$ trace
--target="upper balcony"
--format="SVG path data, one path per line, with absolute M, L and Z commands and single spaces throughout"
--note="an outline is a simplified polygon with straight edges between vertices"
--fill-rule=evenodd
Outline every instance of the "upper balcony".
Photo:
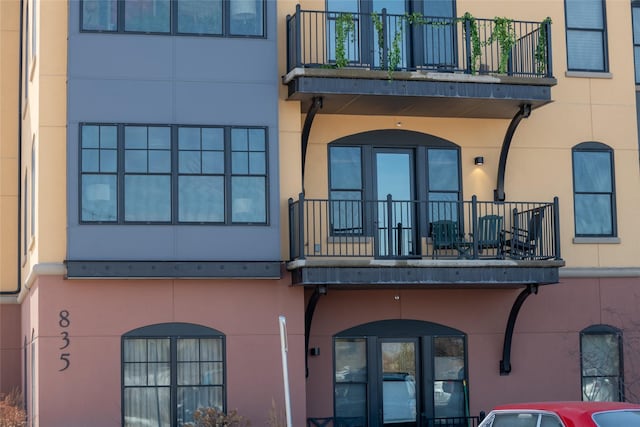
M 509 287 L 558 283 L 558 268 L 565 264 L 561 257 L 557 198 L 550 202 L 510 202 L 478 201 L 475 196 L 470 201 L 409 201 L 393 200 L 390 195 L 384 200 L 340 200 L 306 199 L 301 195 L 298 201 L 289 200 L 290 261 L 287 268 L 293 272 L 293 283 L 306 286 L 329 285 L 345 288 L 354 287 L 409 286 L 430 287 L 447 286 L 483 288 Z
M 288 87 L 288 99 L 302 101 L 302 110 L 307 111 L 311 106 L 314 97 L 323 97 L 321 113 L 332 114 L 397 115 L 439 117 L 512 118 L 523 104 L 529 104 L 533 110 L 552 101 L 550 90 L 557 82 L 553 76 L 551 46 L 551 22 L 547 19 L 541 22 L 518 21 L 504 18 L 482 19 L 466 14 L 461 18 L 431 17 L 416 14 L 394 15 L 383 9 L 381 14 L 371 14 L 301 10 L 298 4 L 295 14 L 287 17 L 287 73 L 282 80 Z

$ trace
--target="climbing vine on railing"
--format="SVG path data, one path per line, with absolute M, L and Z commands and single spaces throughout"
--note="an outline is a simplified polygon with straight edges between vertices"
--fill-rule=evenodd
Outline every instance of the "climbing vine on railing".
M 536 69 L 538 74 L 545 74 L 547 65 L 547 37 L 548 39 L 547 30 L 548 25 L 552 22 L 550 17 L 546 17 L 541 23 L 539 32 L 540 31 L 535 53 Z
M 340 13 L 335 20 L 336 41 L 335 56 L 336 54 L 335 62 L 336 68 L 341 68 L 347 66 L 349 62 L 349 59 L 347 55 L 347 49 L 346 45 L 347 41 L 354 42 L 355 38 L 355 25 L 353 15 L 349 13 Z
M 487 45 L 497 41 L 500 53 L 499 62 L 498 73 L 506 73 L 507 71 L 508 63 L 511 51 L 516 42 L 516 34 L 513 25 L 513 20 L 505 17 L 494 17 L 494 26 L 491 35 L 487 41 Z
M 479 68 L 479 64 L 481 56 L 481 44 L 479 34 L 478 24 L 476 20 L 469 12 L 465 12 L 465 13 L 460 19 L 465 25 L 465 31 L 469 31 L 468 35 L 470 39 L 471 49 L 471 63 L 469 64 L 470 68 L 471 74 L 477 74 Z
M 377 36 L 378 54 L 379 63 L 381 66 L 385 63 L 384 52 L 384 26 L 381 17 L 374 11 L 371 16 L 375 31 Z

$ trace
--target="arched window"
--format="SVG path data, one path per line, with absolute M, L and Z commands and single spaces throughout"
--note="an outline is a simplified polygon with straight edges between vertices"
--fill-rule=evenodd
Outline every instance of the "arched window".
M 614 237 L 617 235 L 615 199 L 614 163 L 613 150 L 606 145 L 595 142 L 585 142 L 574 147 L 572 151 L 573 159 L 574 214 L 575 224 L 575 237 Z
M 122 378 L 123 426 L 157 425 L 177 427 L 193 421 L 193 414 L 198 408 L 213 407 L 226 412 L 225 361 L 225 335 L 214 329 L 199 325 L 184 323 L 166 323 L 147 326 L 133 330 L 122 336 Z
M 582 401 L 624 401 L 624 390 L 622 348 L 622 332 L 617 328 L 607 325 L 593 325 L 581 331 L 580 337 L 582 393 Z

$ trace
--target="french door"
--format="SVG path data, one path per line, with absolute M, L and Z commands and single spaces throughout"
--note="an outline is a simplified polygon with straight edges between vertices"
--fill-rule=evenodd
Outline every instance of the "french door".
M 373 226 L 376 231 L 376 255 L 381 257 L 388 256 L 394 257 L 416 255 L 415 213 L 416 209 L 414 183 L 414 154 L 412 149 L 385 149 L 379 148 L 374 150 L 374 163 L 377 211 Z

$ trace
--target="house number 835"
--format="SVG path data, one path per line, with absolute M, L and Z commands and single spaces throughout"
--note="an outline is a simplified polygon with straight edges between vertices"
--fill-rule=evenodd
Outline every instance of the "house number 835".
M 58 323 L 61 330 L 60 334 L 62 343 L 58 350 L 64 350 L 68 349 L 70 345 L 71 341 L 69 335 L 68 329 L 70 325 L 70 314 L 68 310 L 61 310 L 59 313 L 59 319 Z M 60 352 L 60 360 L 62 361 L 63 365 L 59 371 L 63 371 L 69 368 L 70 364 L 70 354 L 67 350 L 67 352 Z

